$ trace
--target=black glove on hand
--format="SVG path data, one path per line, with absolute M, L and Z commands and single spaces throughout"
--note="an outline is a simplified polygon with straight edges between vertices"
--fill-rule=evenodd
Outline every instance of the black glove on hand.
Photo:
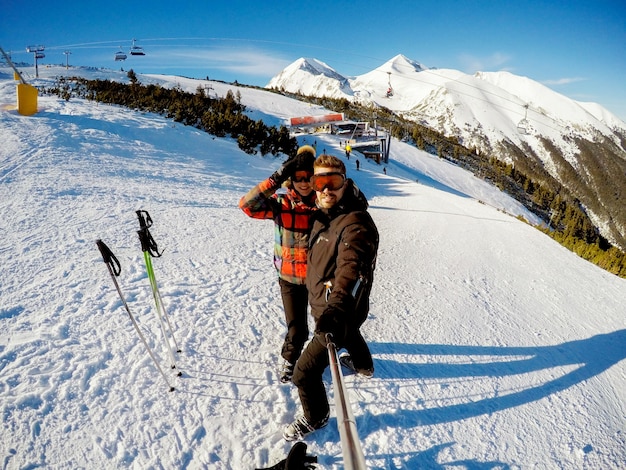
M 298 442 L 293 447 L 289 453 L 284 466 L 285 470 L 306 470 L 315 468 L 314 463 L 317 463 L 317 457 L 308 455 L 306 454 L 307 446 L 304 442 Z
M 323 313 L 320 317 L 316 323 L 315 328 L 315 333 L 323 336 L 327 333 L 334 334 L 337 328 L 337 322 L 334 314 L 330 313 Z
M 304 442 L 297 442 L 292 448 L 287 457 L 271 467 L 268 467 L 264 469 L 255 469 L 258 470 L 314 470 L 317 462 L 317 458 L 318 457 L 306 454 L 307 446 Z
M 345 322 L 341 313 L 335 310 L 330 311 L 325 311 L 316 322 L 315 330 L 315 334 L 319 336 L 319 338 L 325 346 L 327 342 L 326 335 L 329 332 L 332 336 L 334 341 L 342 342 L 346 334 L 346 327 Z
M 287 159 L 277 171 L 273 173 L 271 177 L 276 184 L 280 185 L 289 178 L 293 175 L 297 166 L 298 162 L 297 156 L 292 156 Z

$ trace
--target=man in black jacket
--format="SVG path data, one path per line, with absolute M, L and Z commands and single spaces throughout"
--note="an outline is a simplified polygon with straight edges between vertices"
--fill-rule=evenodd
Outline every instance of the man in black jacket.
M 292 382 L 297 386 L 304 415 L 285 428 L 283 436 L 286 440 L 296 440 L 328 424 L 329 406 L 322 375 L 329 363 L 327 347 L 327 333 L 331 334 L 337 349 L 345 348 L 351 355 L 342 358 L 342 362 L 348 364 L 359 374 L 366 377 L 372 377 L 374 369 L 371 353 L 359 329 L 367 317 L 379 238 L 377 228 L 367 210 L 368 204 L 366 198 L 351 179 L 347 179 L 345 164 L 339 159 L 328 154 L 316 158 L 311 185 L 316 190 L 318 211 L 315 213 L 307 261 L 307 285 L 312 315 L 315 321 L 315 335 L 297 361 Z

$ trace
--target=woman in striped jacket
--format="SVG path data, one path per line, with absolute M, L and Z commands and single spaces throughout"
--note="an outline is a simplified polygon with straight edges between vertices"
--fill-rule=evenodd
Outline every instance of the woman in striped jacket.
M 313 173 L 313 164 L 315 160 L 315 148 L 306 145 L 299 148 L 296 155 L 289 158 L 274 174 L 251 189 L 239 202 L 239 207 L 250 217 L 260 219 L 272 219 L 274 223 L 274 264 L 278 274 L 287 328 L 287 332 L 284 338 L 281 354 L 283 360 L 279 369 L 280 382 L 287 383 L 291 381 L 295 364 L 301 353 L 309 334 L 307 313 L 308 303 L 308 292 L 306 286 L 307 253 L 311 222 L 311 215 L 316 208 L 315 201 L 316 195 L 310 185 L 310 179 Z M 286 187 L 286 192 L 277 192 L 284 182 Z

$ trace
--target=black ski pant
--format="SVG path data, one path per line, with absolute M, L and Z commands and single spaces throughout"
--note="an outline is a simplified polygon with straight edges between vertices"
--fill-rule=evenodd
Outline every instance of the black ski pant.
M 324 371 L 329 364 L 328 351 L 324 335 L 320 333 L 315 335 L 304 350 L 296 365 L 292 381 L 297 388 L 305 417 L 311 423 L 315 423 L 325 418 L 329 413 L 329 405 L 325 387 L 322 377 Z M 348 350 L 357 368 L 373 368 L 373 360 L 368 346 L 361 334 L 358 327 L 349 328 L 345 337 L 338 340 L 334 339 L 337 350 L 344 348 Z
M 287 330 L 284 340 L 281 353 L 282 357 L 291 364 L 295 364 L 300 356 L 304 345 L 308 338 L 309 333 L 307 312 L 308 306 L 308 293 L 306 285 L 297 285 L 279 278 L 279 282 L 285 315 Z

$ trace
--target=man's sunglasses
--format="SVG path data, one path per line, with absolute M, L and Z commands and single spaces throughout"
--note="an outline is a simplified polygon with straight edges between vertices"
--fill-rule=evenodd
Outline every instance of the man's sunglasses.
M 311 178 L 312 174 L 308 172 L 296 172 L 293 177 L 292 180 L 299 183 L 302 182 L 308 182 Z
M 344 173 L 334 172 L 328 173 L 316 174 L 312 176 L 310 183 L 312 187 L 316 191 L 321 192 L 327 189 L 332 191 L 341 189 L 344 185 L 346 180 Z

